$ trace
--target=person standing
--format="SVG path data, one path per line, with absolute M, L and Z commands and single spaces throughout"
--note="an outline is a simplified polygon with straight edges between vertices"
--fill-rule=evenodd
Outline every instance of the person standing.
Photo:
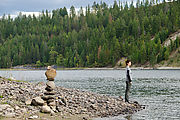
M 125 102 L 128 102 L 129 104 L 129 97 L 130 89 L 132 84 L 132 80 L 131 75 L 132 74 L 131 71 L 130 67 L 131 65 L 131 61 L 130 60 L 126 60 L 126 84 L 125 97 Z

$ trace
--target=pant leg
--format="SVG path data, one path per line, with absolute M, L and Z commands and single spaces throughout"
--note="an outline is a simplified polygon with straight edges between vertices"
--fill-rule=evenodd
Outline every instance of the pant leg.
M 125 102 L 129 102 L 129 95 L 131 86 L 130 82 L 126 81 L 126 85 L 125 98 Z

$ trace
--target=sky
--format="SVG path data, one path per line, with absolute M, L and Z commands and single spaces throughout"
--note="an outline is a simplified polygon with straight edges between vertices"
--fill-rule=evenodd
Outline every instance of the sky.
M 54 9 L 61 8 L 65 7 L 64 6 L 68 9 L 73 5 L 76 8 L 80 8 L 81 6 L 85 8 L 88 4 L 91 5 L 92 5 L 94 1 L 98 3 L 100 3 L 102 1 L 108 4 L 109 6 L 113 4 L 114 2 L 114 0 L 0 0 L 0 16 L 2 16 L 4 14 L 16 15 L 20 12 L 24 12 L 24 14 L 32 14 L 34 11 L 36 15 L 37 14 L 43 10 L 47 10 L 46 9 L 50 11 Z M 120 0 L 123 1 L 132 1 L 130 0 Z

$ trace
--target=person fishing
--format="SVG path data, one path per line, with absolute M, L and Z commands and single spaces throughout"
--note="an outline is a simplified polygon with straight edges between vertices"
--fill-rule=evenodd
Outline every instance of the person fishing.
M 131 61 L 130 60 L 126 60 L 126 84 L 125 97 L 125 102 L 128 102 L 129 104 L 129 97 L 130 89 L 132 84 L 132 80 L 131 75 L 132 74 L 131 71 L 130 67 L 131 65 Z

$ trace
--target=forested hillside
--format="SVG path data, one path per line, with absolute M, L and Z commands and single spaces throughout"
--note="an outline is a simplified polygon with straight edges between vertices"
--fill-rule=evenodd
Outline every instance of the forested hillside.
M 69 15 L 65 7 L 59 9 L 53 10 L 51 15 L 46 9 L 39 17 L 31 16 L 26 16 L 21 14 L 13 20 L 10 16 L 7 18 L 3 17 L 0 21 L 0 67 L 5 68 L 18 65 L 31 64 L 36 64 L 40 66 L 57 64 L 58 66 L 71 67 L 95 67 L 114 66 L 118 60 L 124 57 L 131 59 L 134 63 L 143 65 L 148 62 L 152 66 L 155 64 L 168 59 L 170 53 L 180 47 L 180 41 L 178 38 L 168 46 L 163 46 L 163 43 L 170 34 L 180 29 L 180 1 L 165 2 L 157 3 L 158 0 L 150 0 L 152 1 L 145 0 L 145 2 L 138 1 L 134 7 L 134 3 L 128 4 L 115 1 L 113 5 L 109 6 L 105 3 L 94 3 L 93 6 L 87 6 L 85 11 L 81 8 L 79 12 L 76 14 L 75 7 L 71 6 Z

